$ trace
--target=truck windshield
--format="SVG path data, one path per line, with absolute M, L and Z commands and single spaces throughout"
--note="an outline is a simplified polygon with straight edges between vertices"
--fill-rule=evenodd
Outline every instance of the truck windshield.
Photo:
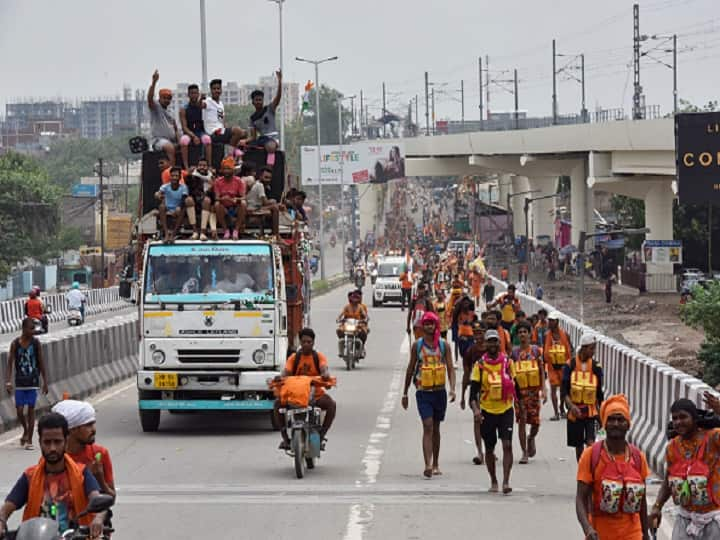
M 395 277 L 399 276 L 402 271 L 401 264 L 381 263 L 378 268 L 378 277 Z
M 272 253 L 270 245 L 228 244 L 201 244 L 195 245 L 184 244 L 174 245 L 154 245 L 149 247 L 145 276 L 145 303 L 192 303 L 261 302 L 273 302 L 274 294 L 273 265 Z

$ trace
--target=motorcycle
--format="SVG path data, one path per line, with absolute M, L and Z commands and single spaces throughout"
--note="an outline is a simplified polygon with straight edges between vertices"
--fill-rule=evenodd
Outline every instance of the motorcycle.
M 365 283 L 365 274 L 363 270 L 356 270 L 354 277 L 354 283 L 357 289 L 361 291 Z
M 66 320 L 69 326 L 78 326 L 84 323 L 82 313 L 79 309 L 69 309 Z
M 354 369 L 359 361 L 364 355 L 364 348 L 362 340 L 358 337 L 359 323 L 358 319 L 345 319 L 342 323 L 343 336 L 339 344 L 340 356 L 345 361 L 347 371 Z
M 23 522 L 17 530 L 9 532 L 3 537 L 10 540 L 84 540 L 90 537 L 89 526 L 78 526 L 75 522 L 71 522 L 69 529 L 62 533 L 59 532 L 57 520 L 38 517 Z M 76 519 L 82 518 L 88 514 L 100 513 L 109 510 L 113 505 L 115 501 L 114 497 L 104 494 L 100 494 L 90 499 L 85 510 L 78 515 Z M 102 538 L 107 539 L 115 530 L 109 527 L 104 527 Z
M 317 273 L 319 266 L 319 262 L 317 257 L 313 256 L 310 260 L 310 269 L 313 275 Z
M 274 390 L 281 402 L 286 401 L 286 406 L 279 408 L 279 413 L 285 417 L 286 428 L 291 441 L 290 449 L 285 452 L 294 459 L 294 467 L 297 478 L 302 479 L 307 469 L 314 469 L 323 449 L 320 433 L 323 416 L 322 409 L 313 405 L 315 388 L 319 387 L 330 388 L 336 385 L 336 378 L 330 378 L 326 380 L 320 377 L 295 376 L 285 379 L 273 380 L 269 382 L 270 388 Z M 283 392 L 283 386 L 287 379 L 294 379 L 301 384 L 293 387 L 308 385 L 307 391 L 301 396 Z

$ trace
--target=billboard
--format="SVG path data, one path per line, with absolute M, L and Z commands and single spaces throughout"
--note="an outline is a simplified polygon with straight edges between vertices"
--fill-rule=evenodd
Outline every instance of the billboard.
M 362 141 L 342 146 L 342 153 L 339 145 L 324 145 L 320 148 L 322 185 L 341 185 L 341 175 L 345 184 L 385 183 L 392 180 L 405 178 L 405 162 L 402 142 L 396 141 L 391 142 L 383 141 Z M 302 146 L 301 151 L 302 184 L 306 186 L 318 185 L 318 158 L 316 146 Z
M 705 113 L 683 113 L 675 115 L 676 158 L 678 181 L 678 196 L 681 202 L 703 204 L 720 202 L 720 112 L 709 112 Z
M 643 256 L 644 263 L 682 263 L 682 242 L 678 240 L 646 240 L 643 244 L 642 248 Z

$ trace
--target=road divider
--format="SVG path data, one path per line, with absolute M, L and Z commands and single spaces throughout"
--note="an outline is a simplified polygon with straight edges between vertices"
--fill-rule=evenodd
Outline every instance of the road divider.
M 666 441 L 666 428 L 670 418 L 670 407 L 675 400 L 687 397 L 699 407 L 703 407 L 703 392 L 714 390 L 700 380 L 622 344 L 614 339 L 604 335 L 560 311 L 562 328 L 567 332 L 573 346 L 576 347 L 583 333 L 592 333 L 597 336 L 596 359 L 605 371 L 605 395 L 624 393 L 630 402 L 633 418 L 629 439 L 646 453 L 650 465 L 656 472 L 664 473 Z M 517 293 L 522 309 L 529 315 L 543 308 L 549 312 L 558 310 L 554 306 L 525 294 Z M 493 281 L 498 291 L 506 289 L 507 284 L 493 277 Z
M 136 372 L 138 359 L 138 341 L 137 314 L 131 314 L 104 325 L 95 327 L 79 326 L 71 335 L 40 337 L 50 384 L 48 396 L 39 395 L 37 406 L 38 413 L 47 410 L 55 403 L 68 396 L 77 399 L 82 399 L 121 381 L 131 376 Z M 0 401 L 0 432 L 6 431 L 17 425 L 14 397 L 5 393 Z M 9 351 L 0 351 L 0 363 L 5 369 Z
M 87 298 L 85 315 L 90 316 L 101 313 L 120 310 L 126 308 L 129 304 L 119 297 L 117 285 L 112 287 L 83 291 Z M 22 321 L 25 316 L 24 307 L 27 298 L 19 298 L 11 300 L 0 302 L 0 333 L 16 332 L 20 330 Z M 65 320 L 68 314 L 67 302 L 64 294 L 44 294 L 40 297 L 44 303 L 51 308 L 51 312 L 48 316 L 51 323 Z

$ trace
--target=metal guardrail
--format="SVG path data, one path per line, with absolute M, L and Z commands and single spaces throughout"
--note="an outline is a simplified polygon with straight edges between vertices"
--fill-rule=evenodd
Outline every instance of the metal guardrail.
M 703 393 L 713 389 L 700 380 L 626 346 L 561 312 L 561 327 L 567 332 L 572 344 L 577 344 L 584 333 L 594 333 L 597 337 L 596 360 L 602 365 L 605 373 L 605 395 L 624 393 L 630 402 L 633 420 L 628 439 L 644 451 L 652 468 L 657 472 L 665 472 L 666 427 L 670 419 L 670 406 L 676 399 L 687 398 L 703 407 Z M 524 311 L 531 313 L 543 308 L 549 312 L 557 309 L 553 306 L 528 295 L 517 293 Z M 492 277 L 497 290 L 505 290 L 508 284 Z
M 119 297 L 117 285 L 109 288 L 95 289 L 83 291 L 87 298 L 86 309 L 86 316 L 93 315 L 104 312 L 120 310 L 128 306 L 127 302 Z M 20 330 L 24 314 L 25 297 L 11 300 L 0 302 L 0 333 L 16 332 Z M 52 312 L 48 315 L 50 322 L 58 322 L 66 319 L 68 311 L 64 294 L 48 294 L 41 297 L 44 303 L 50 307 Z

